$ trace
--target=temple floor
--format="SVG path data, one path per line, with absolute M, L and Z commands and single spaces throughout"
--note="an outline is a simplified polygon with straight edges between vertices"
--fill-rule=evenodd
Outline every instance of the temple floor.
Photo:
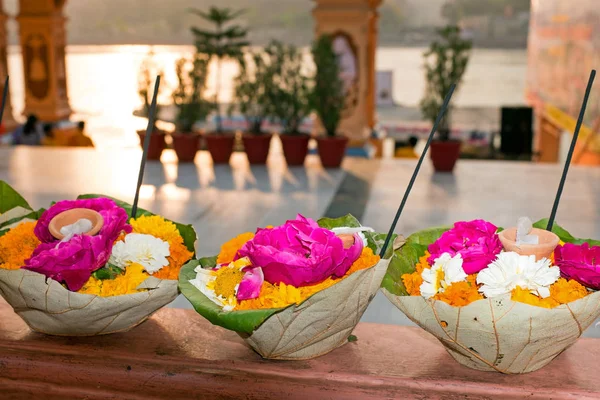
M 179 164 L 173 151 L 165 151 L 161 162 L 148 162 L 141 192 L 140 206 L 179 222 L 192 223 L 198 233 L 197 252 L 202 256 L 215 255 L 219 250 L 220 244 L 240 233 L 252 231 L 258 226 L 279 224 L 299 213 L 315 219 L 325 216 L 336 217 L 352 212 L 363 224 L 379 231 L 387 231 L 413 171 L 416 160 L 347 158 L 340 170 L 323 170 L 317 156 L 310 155 L 304 167 L 287 168 L 281 153 L 272 154 L 266 166 L 249 166 L 244 153 L 235 153 L 229 165 L 213 165 L 209 154 L 204 151 L 198 153 L 195 164 Z M 551 210 L 562 167 L 558 165 L 492 161 L 460 161 L 453 174 L 435 174 L 428 159 L 424 164 L 397 227 L 396 231 L 405 235 L 424 228 L 450 224 L 455 221 L 482 218 L 504 227 L 514 225 L 518 217 L 527 216 L 534 220 L 547 217 Z M 45 207 L 52 201 L 71 198 L 84 193 L 101 193 L 131 202 L 134 196 L 141 150 L 109 150 L 17 147 L 0 149 L 0 179 L 8 182 L 26 198 L 34 208 Z M 600 168 L 572 166 L 570 170 L 556 221 L 576 237 L 600 238 Z M 407 325 L 413 324 L 379 293 L 363 317 L 364 322 Z M 189 302 L 180 296 L 171 306 L 190 309 Z M 600 329 L 593 326 L 584 333 L 589 337 L 600 337 Z

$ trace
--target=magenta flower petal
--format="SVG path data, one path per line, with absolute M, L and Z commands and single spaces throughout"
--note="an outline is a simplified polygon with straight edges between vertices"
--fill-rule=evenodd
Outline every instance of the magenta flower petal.
M 488 266 L 502 250 L 502 245 L 496 233 L 497 229 L 495 225 L 483 220 L 475 220 L 468 222 L 464 221 L 455 223 L 453 228 L 441 235 L 440 238 L 430 245 L 428 249 L 431 255 L 428 261 L 432 264 L 435 260 L 444 253 L 448 253 L 452 256 L 457 254 L 461 254 L 463 261 L 463 268 L 467 274 L 472 274 L 477 273 Z
M 297 287 L 308 286 L 322 281 L 330 277 L 342 277 L 361 254 L 363 244 L 361 238 L 357 239 L 351 249 L 344 249 L 342 240 L 336 236 L 334 232 L 324 228 L 319 227 L 315 221 L 298 215 L 296 219 L 288 221 L 282 226 L 269 229 L 258 229 L 254 238 L 245 244 L 238 253 L 238 258 L 248 257 L 253 265 L 261 267 L 266 281 L 274 284 L 283 283 Z
M 25 261 L 25 269 L 40 273 L 59 282 L 64 282 L 70 291 L 78 291 L 87 281 L 94 271 L 104 266 L 108 261 L 115 241 L 123 231 L 127 233 L 131 232 L 131 226 L 127 224 L 128 215 L 124 209 L 116 205 L 112 200 L 104 198 L 91 199 L 59 202 L 43 213 L 35 227 L 34 233 L 43 242 L 34 252 L 31 258 Z M 61 243 L 50 234 L 48 226 L 52 218 L 62 212 L 74 208 L 88 208 L 99 212 L 104 220 L 104 225 L 96 236 L 76 235 L 70 241 Z
M 561 274 L 565 279 L 573 279 L 585 286 L 594 290 L 600 290 L 600 246 L 590 246 L 586 243 L 578 245 L 567 243 L 557 247 L 554 252 L 555 260 L 555 264 L 560 268 Z
M 240 283 L 238 288 L 236 298 L 241 301 L 244 300 L 254 299 L 259 297 L 262 285 L 264 281 L 264 275 L 262 269 L 259 267 L 254 267 L 245 270 L 245 274 Z

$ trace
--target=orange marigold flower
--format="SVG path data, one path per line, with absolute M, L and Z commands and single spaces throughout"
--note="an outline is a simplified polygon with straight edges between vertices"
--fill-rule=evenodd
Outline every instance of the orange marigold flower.
M 222 245 L 219 254 L 217 258 L 217 264 L 221 264 L 233 262 L 234 259 L 240 249 L 249 241 L 254 237 L 254 233 L 248 232 L 239 235 L 232 239 Z
M 443 301 L 453 306 L 460 307 L 465 306 L 473 302 L 484 298 L 482 294 L 478 292 L 478 287 L 476 282 L 477 274 L 472 274 L 467 277 L 467 281 L 456 282 L 447 287 L 444 292 L 436 294 L 434 299 Z
M 574 280 L 568 280 L 561 278 L 550 287 L 551 298 L 561 304 L 566 304 L 584 297 L 589 293 L 585 287 L 578 282 Z
M 424 255 L 425 256 L 420 257 L 418 262 L 415 266 L 415 272 L 408 274 L 404 274 L 401 278 L 407 291 L 410 296 L 421 296 L 420 287 L 423 282 L 421 275 L 422 271 L 426 268 L 431 268 L 427 260 L 430 256 L 430 254 L 427 250 Z
M 29 258 L 40 243 L 34 233 L 36 222 L 24 222 L 9 230 L 5 235 L 0 237 L 0 268 L 5 269 L 14 270 L 19 269 L 25 264 L 25 260 Z
M 374 254 L 370 248 L 364 247 L 360 256 L 353 264 L 344 277 L 336 279 L 329 278 L 317 284 L 298 288 L 283 283 L 276 285 L 264 282 L 261 288 L 260 296 L 258 298 L 239 302 L 235 310 L 278 308 L 287 306 L 291 304 L 299 304 L 314 294 L 327 288 L 339 282 L 357 271 L 367 269 L 374 266 L 380 260 L 379 256 Z

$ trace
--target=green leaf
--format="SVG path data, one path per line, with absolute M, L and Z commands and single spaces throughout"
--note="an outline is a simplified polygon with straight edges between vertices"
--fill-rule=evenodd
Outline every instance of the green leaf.
M 107 263 L 104 267 L 95 271 L 92 275 L 95 278 L 101 280 L 111 280 L 124 273 L 124 270 L 112 264 Z
M 418 244 L 427 246 L 431 244 L 437 240 L 442 234 L 450 229 L 450 227 L 436 227 L 434 228 L 430 228 L 414 233 L 407 238 L 407 242 L 410 243 Z
M 600 246 L 600 240 L 588 239 L 580 239 L 576 238 L 558 224 L 554 223 L 553 225 L 552 232 L 556 234 L 562 241 L 566 243 L 579 244 L 587 243 L 592 246 Z M 548 217 L 533 224 L 533 227 L 540 229 L 546 229 L 548 224 Z
M 24 219 L 27 219 L 38 220 L 42 214 L 46 211 L 43 207 L 37 211 L 31 211 L 33 212 L 27 214 L 7 221 L 1 224 L 0 225 L 0 237 L 11 229 L 8 229 L 2 230 L 3 227 L 11 225 L 16 223 Z
M 179 289 L 192 305 L 196 311 L 212 323 L 230 330 L 249 335 L 255 330 L 267 319 L 273 315 L 285 309 L 286 308 L 272 309 L 251 310 L 233 311 L 223 311 L 221 307 L 213 302 L 188 281 L 192 279 L 196 278 L 195 268 L 200 265 L 204 268 L 209 268 L 215 257 L 198 260 L 192 260 L 182 267 L 179 277 Z
M 409 274 L 415 271 L 415 266 L 418 262 L 419 258 L 423 256 L 427 250 L 427 246 L 408 241 L 402 248 L 396 251 L 389 265 L 381 286 L 391 293 L 397 295 L 409 295 L 401 278 L 405 274 Z
M 16 207 L 21 207 L 32 210 L 32 208 L 23 197 L 8 184 L 4 181 L 0 181 L 0 213 L 4 213 Z
M 195 243 L 197 239 L 197 235 L 192 225 L 179 224 L 178 222 L 167 220 L 174 223 L 181 235 L 188 250 L 195 254 Z M 111 199 L 119 206 L 126 210 L 126 211 L 130 216 L 133 205 L 109 196 L 96 194 L 85 194 L 78 196 L 78 199 L 84 199 L 99 198 L 101 197 Z M 136 218 L 143 216 L 152 216 L 154 214 L 144 209 L 138 207 L 136 214 Z
M 337 218 L 322 218 L 317 221 L 318 225 L 323 228 L 330 229 L 340 227 L 360 227 L 362 226 L 358 220 L 350 214 L 345 215 L 345 216 Z

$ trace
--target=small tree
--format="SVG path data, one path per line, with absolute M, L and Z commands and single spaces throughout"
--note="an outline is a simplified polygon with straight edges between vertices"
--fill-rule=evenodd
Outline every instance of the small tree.
M 437 31 L 441 39 L 433 42 L 423 56 L 425 61 L 426 88 L 424 96 L 420 103 L 421 110 L 424 118 L 433 123 L 438 115 L 444 99 L 454 82 L 458 87 L 461 82 L 469 61 L 472 45 L 471 41 L 461 38 L 458 26 L 448 26 Z M 449 140 L 451 109 L 448 109 L 446 116 L 441 122 L 438 132 L 441 140 Z
M 220 107 L 219 107 L 221 80 L 222 61 L 229 58 L 240 60 L 243 56 L 243 48 L 250 44 L 245 40 L 248 30 L 238 25 L 231 25 L 231 22 L 245 12 L 242 10 L 236 11 L 226 8 L 211 7 L 208 12 L 195 9 L 190 11 L 199 16 L 206 21 L 214 25 L 214 29 L 210 30 L 206 30 L 195 27 L 191 28 L 194 35 L 196 48 L 199 53 L 208 55 L 210 61 L 216 58 L 217 65 L 216 70 L 217 74 L 214 100 L 217 120 L 217 132 L 222 132 L 222 125 Z
M 138 93 L 143 103 L 142 115 L 148 118 L 150 109 L 156 76 L 160 76 L 162 81 L 164 77 L 164 72 L 156 63 L 154 57 L 155 55 L 152 48 L 147 54 L 141 64 L 138 76 Z M 156 110 L 156 115 L 158 115 L 159 109 L 159 105 L 157 101 Z M 161 87 L 159 87 L 159 94 L 162 92 Z M 153 126 L 153 131 L 157 127 Z
M 242 58 L 240 64 L 240 71 L 238 75 L 235 79 L 234 97 L 237 107 L 248 123 L 249 128 L 249 133 L 256 134 L 262 134 L 262 125 L 269 115 L 268 92 L 273 84 L 273 69 L 269 64 L 267 57 L 264 51 L 256 51 L 249 54 L 246 58 Z
M 178 86 L 172 95 L 174 103 L 178 110 L 176 121 L 176 126 L 178 131 L 184 133 L 191 133 L 195 123 L 205 119 L 213 107 L 204 97 L 208 68 L 208 58 L 204 55 L 197 53 L 191 62 L 184 57 L 180 59 L 176 62 L 176 73 L 178 80 Z
M 310 112 L 309 98 L 311 93 L 311 79 L 303 72 L 303 54 L 294 46 L 287 46 L 277 41 L 272 41 L 265 50 L 269 56 L 272 81 L 273 83 L 266 92 L 269 114 L 275 117 L 282 125 L 283 134 L 295 135 L 300 134 L 299 129 L 303 120 Z
M 326 132 L 327 136 L 332 137 L 336 135 L 338 127 L 345 104 L 345 96 L 344 83 L 340 76 L 341 70 L 338 61 L 338 57 L 334 50 L 332 38 L 328 35 L 323 35 L 313 44 L 312 51 L 313 59 L 316 66 L 316 70 L 313 89 L 310 98 L 311 107 L 315 110 Z

